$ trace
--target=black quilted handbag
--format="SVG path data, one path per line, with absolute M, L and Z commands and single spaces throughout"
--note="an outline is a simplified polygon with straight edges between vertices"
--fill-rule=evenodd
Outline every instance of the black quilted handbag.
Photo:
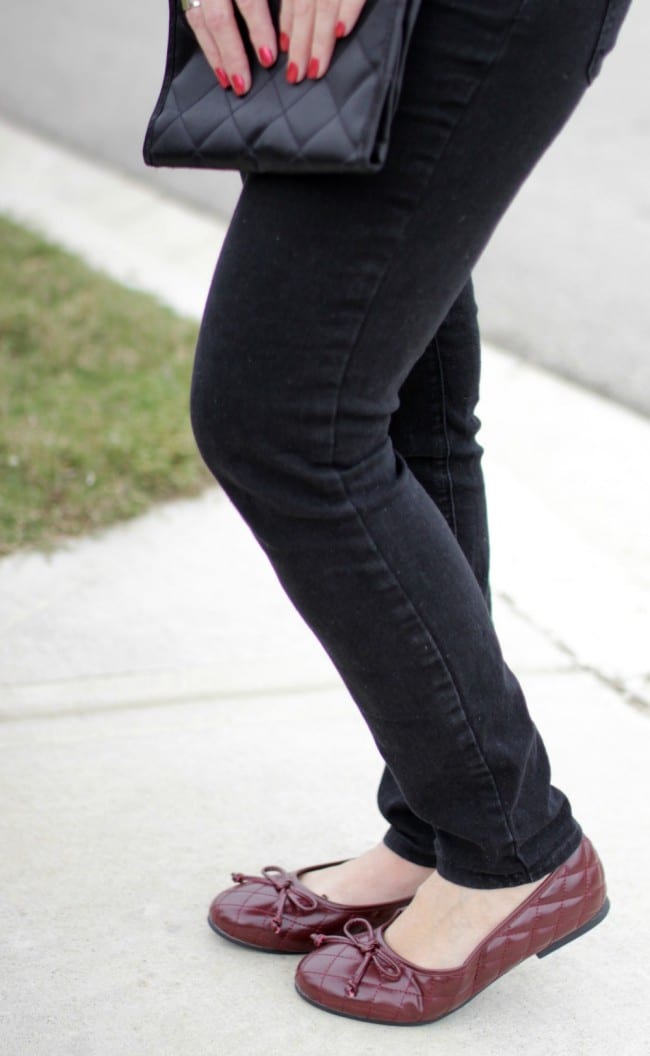
M 180 0 L 170 0 L 169 40 L 163 87 L 146 132 L 143 153 L 146 165 L 266 172 L 372 172 L 382 168 L 388 149 L 391 124 L 400 93 L 407 50 L 421 0 L 368 0 L 351 32 L 336 42 L 331 64 L 321 79 L 288 84 L 285 77 L 286 55 L 281 52 L 273 67 L 264 69 L 256 58 L 244 20 L 235 5 L 235 13 L 252 72 L 252 87 L 243 97 L 221 88 L 200 49 L 181 9 Z M 280 0 L 269 0 L 269 9 L 277 32 Z

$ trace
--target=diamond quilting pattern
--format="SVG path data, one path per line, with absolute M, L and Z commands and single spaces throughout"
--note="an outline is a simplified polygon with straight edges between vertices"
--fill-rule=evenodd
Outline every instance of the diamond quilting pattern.
M 486 946 L 478 973 L 490 981 L 498 977 L 505 970 L 578 929 L 596 914 L 605 900 L 605 884 L 602 866 L 586 837 L 565 865 L 556 871 L 531 902 L 522 907 Z
M 285 79 L 286 56 L 281 53 L 273 68 L 265 69 L 258 64 L 245 29 L 242 34 L 254 78 L 250 91 L 242 98 L 220 87 L 199 48 L 177 0 L 170 0 L 170 31 L 165 81 L 145 136 L 144 159 L 148 165 L 238 169 L 245 171 L 374 171 L 385 162 L 390 126 L 398 99 L 407 48 L 421 0 L 369 0 L 351 34 L 337 43 L 330 67 L 323 78 L 290 86 Z M 277 21 L 277 3 L 270 5 Z

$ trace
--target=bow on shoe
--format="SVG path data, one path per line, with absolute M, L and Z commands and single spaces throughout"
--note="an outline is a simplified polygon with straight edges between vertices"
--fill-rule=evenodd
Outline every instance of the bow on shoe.
M 385 949 L 376 939 L 373 928 L 365 918 L 359 917 L 348 920 L 343 927 L 344 934 L 330 935 L 315 933 L 310 936 L 316 947 L 328 942 L 335 942 L 356 947 L 363 955 L 361 962 L 353 976 L 347 981 L 346 992 L 349 997 L 357 997 L 359 985 L 371 961 L 380 974 L 391 980 L 397 980 L 401 974 L 401 965 L 391 957 Z M 358 931 L 351 931 L 354 925 L 361 925 Z
M 233 881 L 240 884 L 251 882 L 272 886 L 278 893 L 278 900 L 272 908 L 270 923 L 276 934 L 280 933 L 282 927 L 286 904 L 288 903 L 298 912 L 308 912 L 318 908 L 318 899 L 307 891 L 295 889 L 293 881 L 282 868 L 275 866 L 269 866 L 262 869 L 262 876 L 252 876 L 239 873 L 231 873 Z

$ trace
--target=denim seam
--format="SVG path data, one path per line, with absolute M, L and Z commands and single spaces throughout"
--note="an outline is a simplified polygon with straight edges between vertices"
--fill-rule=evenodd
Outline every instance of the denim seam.
M 513 854 L 524 870 L 525 864 L 520 856 L 511 821 L 499 791 L 497 783 L 480 747 L 473 727 L 470 722 L 454 681 L 433 636 L 422 620 L 385 556 L 379 549 L 347 489 L 340 469 L 335 466 L 337 423 L 339 418 L 341 392 L 356 349 L 359 344 L 368 320 L 370 309 L 377 298 L 393 262 L 392 255 L 387 261 L 371 295 L 363 318 L 351 346 L 337 385 L 331 428 L 332 437 L 330 458 L 333 469 L 337 472 L 344 495 L 355 513 L 369 541 L 391 575 L 431 642 L 450 683 L 460 711 L 470 732 L 480 760 L 493 785 L 500 811 L 510 838 Z M 404 219 L 397 242 L 405 238 L 408 227 L 415 222 L 418 212 L 435 173 L 476 96 L 485 86 L 497 62 L 503 55 L 519 22 L 522 11 L 528 0 L 520 0 L 517 10 L 513 15 L 511 23 L 492 59 L 455 124 L 449 131 L 440 153 L 412 210 Z
M 436 860 L 436 869 L 443 878 L 461 886 L 479 886 L 485 890 L 485 884 L 475 885 L 472 881 L 489 879 L 490 883 L 488 886 L 503 887 L 519 886 L 523 883 L 534 882 L 549 874 L 565 862 L 578 847 L 583 834 L 580 826 L 575 823 L 575 829 L 541 860 L 525 868 L 523 876 L 519 874 L 508 874 L 498 875 L 473 871 L 451 865 L 442 857 L 438 856 Z M 492 882 L 498 879 L 498 883 Z
M 448 491 L 452 522 L 453 535 L 458 539 L 458 527 L 456 514 L 453 479 L 450 463 L 451 457 L 451 447 L 448 428 L 446 395 L 444 374 L 438 338 L 434 337 L 434 344 L 437 361 L 441 395 L 441 407 L 443 434 L 445 446 L 445 473 L 448 485 Z

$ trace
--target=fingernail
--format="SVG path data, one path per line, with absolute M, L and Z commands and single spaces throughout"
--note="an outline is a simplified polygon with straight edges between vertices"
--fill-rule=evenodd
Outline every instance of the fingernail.
M 231 79 L 233 87 L 237 95 L 242 95 L 245 91 L 245 83 L 242 77 L 238 74 L 234 74 Z
M 311 57 L 309 61 L 307 72 L 307 76 L 310 78 L 317 78 L 320 64 L 318 58 Z
M 230 87 L 230 82 L 228 77 L 224 70 L 220 68 L 215 68 L 215 73 L 220 84 L 224 89 Z
M 271 65 L 274 61 L 273 53 L 269 47 L 263 46 L 265 47 L 260 47 L 258 52 L 260 60 L 263 66 L 267 67 Z
M 335 27 L 335 37 L 340 38 L 344 36 L 346 31 L 345 25 L 342 21 L 338 21 Z
M 293 84 L 297 81 L 298 73 L 298 67 L 295 62 L 291 62 L 288 67 L 286 73 L 286 79 L 289 83 Z
M 290 43 L 290 38 L 285 32 L 281 32 L 280 35 L 279 42 L 280 50 L 284 52 L 288 51 Z

